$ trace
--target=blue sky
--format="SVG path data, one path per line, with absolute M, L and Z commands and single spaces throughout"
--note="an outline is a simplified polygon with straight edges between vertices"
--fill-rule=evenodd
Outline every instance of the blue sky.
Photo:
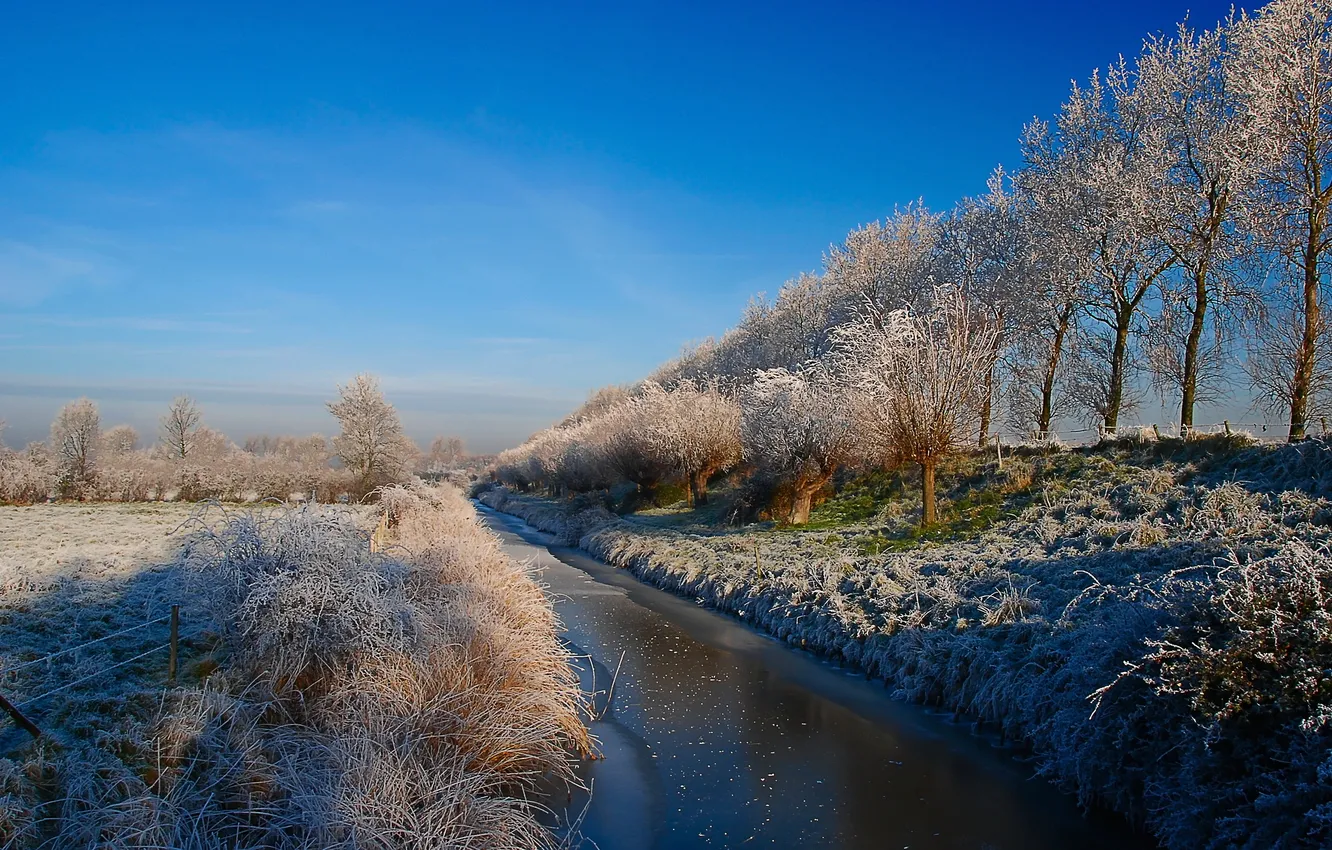
M 502 449 L 564 414 L 596 386 L 639 378 L 688 343 L 733 325 L 749 298 L 819 264 L 823 251 L 848 230 L 918 198 L 938 208 L 979 190 L 995 164 L 1015 164 L 1022 124 L 1055 111 L 1070 83 L 1185 16 L 1209 26 L 1229 9 L 1223 2 L 864 4 L 841 3 L 281 4 L 20 3 L 0 2 L 0 409 L 10 445 L 42 437 L 59 404 L 84 393 L 100 401 L 107 424 L 127 420 L 147 433 L 172 395 L 189 392 L 201 401 L 207 420 L 238 440 L 251 433 L 334 431 L 321 402 L 358 370 L 378 373 L 413 436 L 458 432 L 477 450 Z

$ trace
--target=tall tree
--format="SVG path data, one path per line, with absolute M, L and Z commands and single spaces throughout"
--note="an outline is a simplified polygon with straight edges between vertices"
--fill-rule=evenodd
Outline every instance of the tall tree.
M 1237 99 L 1231 85 L 1225 27 L 1200 33 L 1182 24 L 1174 37 L 1149 39 L 1138 63 L 1138 95 L 1143 112 L 1165 132 L 1166 158 L 1165 204 L 1160 205 L 1162 237 L 1177 258 L 1182 274 L 1162 277 L 1162 304 L 1153 328 L 1150 357 L 1158 386 L 1179 392 L 1181 432 L 1194 427 L 1195 407 L 1223 372 L 1228 331 L 1248 303 L 1234 268 L 1245 247 L 1235 224 L 1235 197 L 1247 179 L 1249 159 L 1240 143 Z
M 1122 60 L 1109 68 L 1104 83 L 1096 73 L 1086 87 L 1075 86 L 1069 99 L 1062 105 L 1054 133 L 1039 121 L 1030 126 L 1023 144 L 1027 160 L 1026 180 L 1048 196 L 1056 198 L 1066 217 L 1064 233 L 1077 255 L 1085 259 L 1079 304 L 1090 345 L 1083 350 L 1100 354 L 1104 361 L 1094 375 L 1098 380 L 1083 395 L 1089 409 L 1101 418 L 1106 431 L 1113 432 L 1126 405 L 1133 337 L 1143 306 L 1157 279 L 1177 261 L 1174 253 L 1159 231 L 1166 173 L 1164 132 L 1143 108 L 1129 66 Z
M 1272 294 L 1277 307 L 1267 315 L 1249 358 L 1251 378 L 1263 397 L 1288 405 L 1290 441 L 1303 439 L 1315 407 L 1327 390 L 1328 325 L 1323 313 L 1332 230 L 1332 12 L 1330 0 L 1272 0 L 1255 18 L 1243 18 L 1233 26 L 1229 70 L 1242 107 L 1243 149 L 1256 167 L 1255 181 L 1243 201 L 1250 224 L 1266 248 L 1279 258 L 1288 274 L 1280 291 Z
M 1023 206 L 1006 185 L 1006 174 L 999 168 L 989 177 L 987 194 L 979 198 L 966 198 L 948 215 L 942 219 L 938 244 L 938 280 L 960 287 L 965 298 L 978 312 L 977 318 L 992 325 L 994 331 L 978 424 L 978 441 L 981 446 L 987 443 L 991 426 L 997 369 L 1002 351 L 1008 340 L 1010 328 L 1031 298 L 1028 235 Z
M 412 448 L 403 432 L 397 412 L 385 399 L 376 376 L 361 374 L 354 377 L 347 385 L 338 387 L 339 400 L 327 403 L 327 407 L 341 425 L 341 432 L 333 441 L 335 452 L 345 466 L 357 474 L 363 486 L 370 487 L 402 479 Z

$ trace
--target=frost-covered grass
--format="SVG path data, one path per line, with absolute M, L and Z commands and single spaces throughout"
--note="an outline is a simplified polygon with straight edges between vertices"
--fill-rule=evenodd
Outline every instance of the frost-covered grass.
M 652 525 L 581 503 L 577 508 L 493 488 L 478 495 L 484 503 L 521 517 L 646 580 L 734 614 L 792 643 L 826 653 L 883 678 L 903 697 L 967 713 L 1031 745 L 1042 774 L 1076 792 L 1084 802 L 1109 805 L 1143 823 L 1171 847 L 1323 847 L 1332 841 L 1332 567 L 1332 445 L 1320 440 L 1277 448 L 1212 441 L 1137 441 L 1071 452 L 1027 454 L 1006 459 L 1002 473 L 984 458 L 950 471 L 944 520 L 935 539 L 907 533 L 919 517 L 908 486 L 880 488 L 886 500 L 851 486 L 844 504 L 859 505 L 860 516 L 808 530 Z
M 571 751 L 587 748 L 580 696 L 548 602 L 525 568 L 508 559 L 456 489 L 389 488 L 379 502 L 387 515 L 380 551 L 370 552 L 372 518 L 363 510 L 314 506 L 243 511 L 210 506 L 173 534 L 189 515 L 182 506 L 55 506 L 3 509 L 7 582 L 0 594 L 0 641 L 5 669 L 43 652 L 153 618 L 173 602 L 182 604 L 182 675 L 179 687 L 165 687 L 166 653 L 156 654 L 32 708 L 47 734 L 34 743 L 15 730 L 5 734 L 0 769 L 0 847 L 196 848 L 537 847 L 555 843 L 538 821 L 537 783 L 545 778 L 568 779 Z M 5 693 L 18 700 L 124 659 L 165 640 L 165 624 L 90 648 L 48 670 L 45 663 L 5 677 Z

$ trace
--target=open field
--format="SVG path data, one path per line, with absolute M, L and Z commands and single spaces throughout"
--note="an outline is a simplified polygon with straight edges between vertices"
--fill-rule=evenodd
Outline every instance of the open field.
M 3 579 L 0 587 L 0 691 L 17 704 L 87 677 L 87 681 L 24 707 L 45 734 L 35 742 L 7 721 L 0 743 L 0 846 L 141 848 L 342 847 L 535 847 L 554 840 L 537 822 L 537 782 L 570 780 L 569 759 L 590 745 L 580 717 L 581 699 L 545 597 L 523 568 L 505 557 L 455 489 L 418 487 L 389 489 L 376 509 L 314 506 L 253 511 L 169 504 L 54 504 L 0 509 Z M 181 666 L 178 686 L 167 686 L 166 622 L 111 636 L 157 618 L 181 605 Z M 41 655 L 107 636 L 93 646 L 14 670 Z

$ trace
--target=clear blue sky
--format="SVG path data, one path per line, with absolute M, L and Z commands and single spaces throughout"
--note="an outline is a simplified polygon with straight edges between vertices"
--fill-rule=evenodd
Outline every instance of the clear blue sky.
M 995 164 L 1015 164 L 1022 124 L 1053 113 L 1070 84 L 1185 16 L 1208 26 L 1226 13 L 1227 2 L 1003 3 L 717 3 L 363 4 L 30 3 L 0 0 L 0 409 L 10 445 L 41 437 L 59 404 L 82 393 L 100 400 L 107 424 L 127 420 L 148 432 L 169 398 L 184 391 L 201 400 L 208 421 L 230 433 L 334 431 L 321 402 L 358 370 L 378 373 L 414 436 L 460 432 L 475 450 L 501 449 L 560 416 L 597 386 L 639 378 L 688 342 L 733 325 L 748 298 L 818 264 L 824 250 L 847 231 L 918 197 L 939 208 L 978 190 Z

